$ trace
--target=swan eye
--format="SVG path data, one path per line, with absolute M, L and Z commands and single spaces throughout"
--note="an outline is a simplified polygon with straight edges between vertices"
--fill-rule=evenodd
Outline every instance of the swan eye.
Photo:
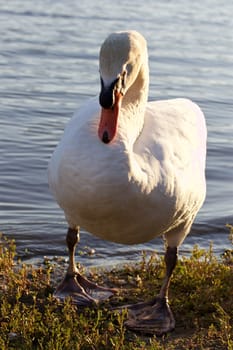
M 113 82 L 111 86 L 113 86 L 114 90 L 115 90 L 122 94 L 123 95 L 125 94 L 126 80 L 126 76 L 127 72 L 125 71 L 123 71 L 123 73 L 118 75 L 118 78 Z
M 126 87 L 126 80 L 127 72 L 125 69 L 123 73 L 122 72 L 121 81 L 121 85 L 123 89 L 123 91 Z
M 126 82 L 127 71 L 125 69 L 122 74 L 119 75 L 115 88 L 123 95 L 125 94 Z

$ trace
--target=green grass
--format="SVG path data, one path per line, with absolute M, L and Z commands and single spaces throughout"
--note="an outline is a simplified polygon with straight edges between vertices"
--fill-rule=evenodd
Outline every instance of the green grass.
M 63 304 L 53 299 L 52 294 L 57 284 L 57 276 L 61 276 L 60 265 L 54 261 L 45 260 L 41 268 L 34 268 L 17 260 L 16 247 L 14 241 L 2 237 L 0 249 L 0 323 L 0 349 L 4 350 L 13 349 L 21 350 L 34 349 L 52 350 L 95 349 L 116 349 L 123 350 L 150 349 L 156 350 L 167 349 L 171 350 L 204 349 L 233 349 L 233 262 L 232 249 L 225 253 L 221 258 L 217 258 L 212 251 L 212 247 L 207 251 L 194 247 L 191 257 L 180 259 L 174 272 L 170 290 L 170 303 L 176 319 L 176 328 L 174 332 L 160 338 L 140 336 L 129 331 L 124 327 L 124 321 L 127 317 L 126 312 L 120 314 L 109 309 L 113 306 L 117 306 L 132 302 L 148 299 L 159 291 L 164 272 L 164 263 L 162 258 L 155 254 L 149 256 L 143 254 L 141 261 L 134 265 L 128 265 L 108 271 L 91 270 L 91 279 L 111 286 L 120 288 L 120 293 L 108 302 L 92 309 L 78 309 L 69 299 Z M 231 236 L 233 231 L 230 226 Z

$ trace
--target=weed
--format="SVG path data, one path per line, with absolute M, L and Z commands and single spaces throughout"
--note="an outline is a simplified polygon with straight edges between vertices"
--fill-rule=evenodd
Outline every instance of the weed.
M 233 279 L 233 262 L 232 251 L 229 251 L 219 259 L 213 253 L 212 245 L 207 251 L 194 247 L 192 254 L 189 258 L 181 258 L 174 272 L 170 292 L 170 301 L 177 323 L 175 331 L 161 338 L 140 336 L 127 330 L 124 325 L 127 316 L 127 312 L 120 313 L 111 311 L 111 307 L 142 300 L 147 300 L 155 295 L 159 290 L 164 272 L 164 260 L 156 254 L 149 255 L 143 252 L 141 261 L 135 265 L 127 265 L 104 272 L 92 271 L 90 276 L 97 282 L 102 282 L 120 288 L 120 293 L 109 302 L 94 308 L 78 309 L 69 298 L 64 303 L 60 303 L 51 296 L 57 283 L 57 278 L 60 265 L 46 259 L 43 267 L 37 268 L 21 263 L 17 258 L 15 242 L 2 236 L 0 242 L 0 349 L 9 350 L 13 349 L 22 350 L 36 349 L 51 350 L 69 349 L 94 350 L 110 349 L 123 350 L 141 350 L 145 349 L 156 350 L 208 349 L 233 350 L 232 322 L 233 316 L 233 297 L 232 293 Z

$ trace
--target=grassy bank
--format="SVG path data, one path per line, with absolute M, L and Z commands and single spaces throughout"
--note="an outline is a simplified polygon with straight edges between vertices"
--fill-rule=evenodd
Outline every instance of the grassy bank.
M 136 266 L 129 265 L 101 273 L 100 271 L 91 271 L 91 279 L 111 286 L 120 288 L 120 293 L 111 300 L 111 304 L 106 303 L 92 309 L 79 309 L 69 300 L 62 304 L 53 299 L 52 294 L 57 283 L 57 279 L 62 277 L 59 271 L 59 266 L 56 262 L 45 260 L 41 268 L 34 268 L 23 264 L 17 260 L 15 243 L 2 237 L 0 251 L 0 303 L 1 307 L 0 318 L 0 349 L 24 349 L 62 350 L 71 349 L 117 349 L 121 350 L 128 349 L 170 349 L 198 349 L 233 349 L 233 262 L 232 251 L 228 251 L 219 259 L 214 256 L 211 247 L 207 252 L 195 247 L 190 258 L 184 258 L 180 259 L 174 273 L 170 290 L 170 303 L 176 319 L 176 327 L 175 331 L 161 338 L 140 336 L 125 329 L 124 324 L 126 313 L 120 314 L 110 311 L 110 307 L 147 299 L 159 290 L 163 276 L 164 268 L 163 259 L 155 254 L 151 256 L 143 255 L 141 260 Z

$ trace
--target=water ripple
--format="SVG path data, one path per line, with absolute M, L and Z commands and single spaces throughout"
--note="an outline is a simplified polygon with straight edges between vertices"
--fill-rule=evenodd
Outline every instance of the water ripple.
M 101 4 L 90 0 L 87 7 L 83 1 L 52 2 L 48 0 L 37 2 L 12 0 L 1 4 L 0 19 L 1 40 L 0 73 L 1 78 L 0 91 L 1 100 L 0 107 L 0 169 L 0 229 L 17 240 L 20 255 L 25 258 L 38 257 L 45 255 L 67 255 L 64 241 L 66 225 L 62 211 L 58 208 L 49 191 L 47 181 L 47 165 L 51 154 L 72 114 L 85 100 L 99 92 L 98 59 L 99 45 L 108 33 L 114 30 L 132 28 L 141 31 L 148 39 L 151 72 L 150 99 L 185 97 L 191 98 L 199 104 L 205 112 L 208 128 L 207 184 L 208 188 L 207 199 L 196 220 L 191 233 L 181 248 L 181 252 L 186 254 L 195 242 L 207 248 L 210 240 L 214 241 L 218 253 L 229 247 L 228 232 L 224 224 L 233 222 L 232 152 L 233 144 L 232 138 L 233 126 L 232 118 L 233 108 L 232 100 L 233 82 L 233 25 L 232 16 L 233 6 L 231 2 L 213 1 L 196 2 L 189 6 L 183 0 L 176 2 L 148 1 L 146 6 L 139 0 L 127 3 L 120 1 L 114 3 L 103 0 Z M 82 263 L 91 265 L 102 264 L 138 258 L 143 250 L 163 250 L 163 243 L 160 238 L 144 245 L 130 247 L 118 245 L 100 240 L 83 231 L 79 250 L 91 245 L 98 253 L 90 259 L 83 255 L 78 256 Z M 127 12 L 127 26 L 124 20 Z

